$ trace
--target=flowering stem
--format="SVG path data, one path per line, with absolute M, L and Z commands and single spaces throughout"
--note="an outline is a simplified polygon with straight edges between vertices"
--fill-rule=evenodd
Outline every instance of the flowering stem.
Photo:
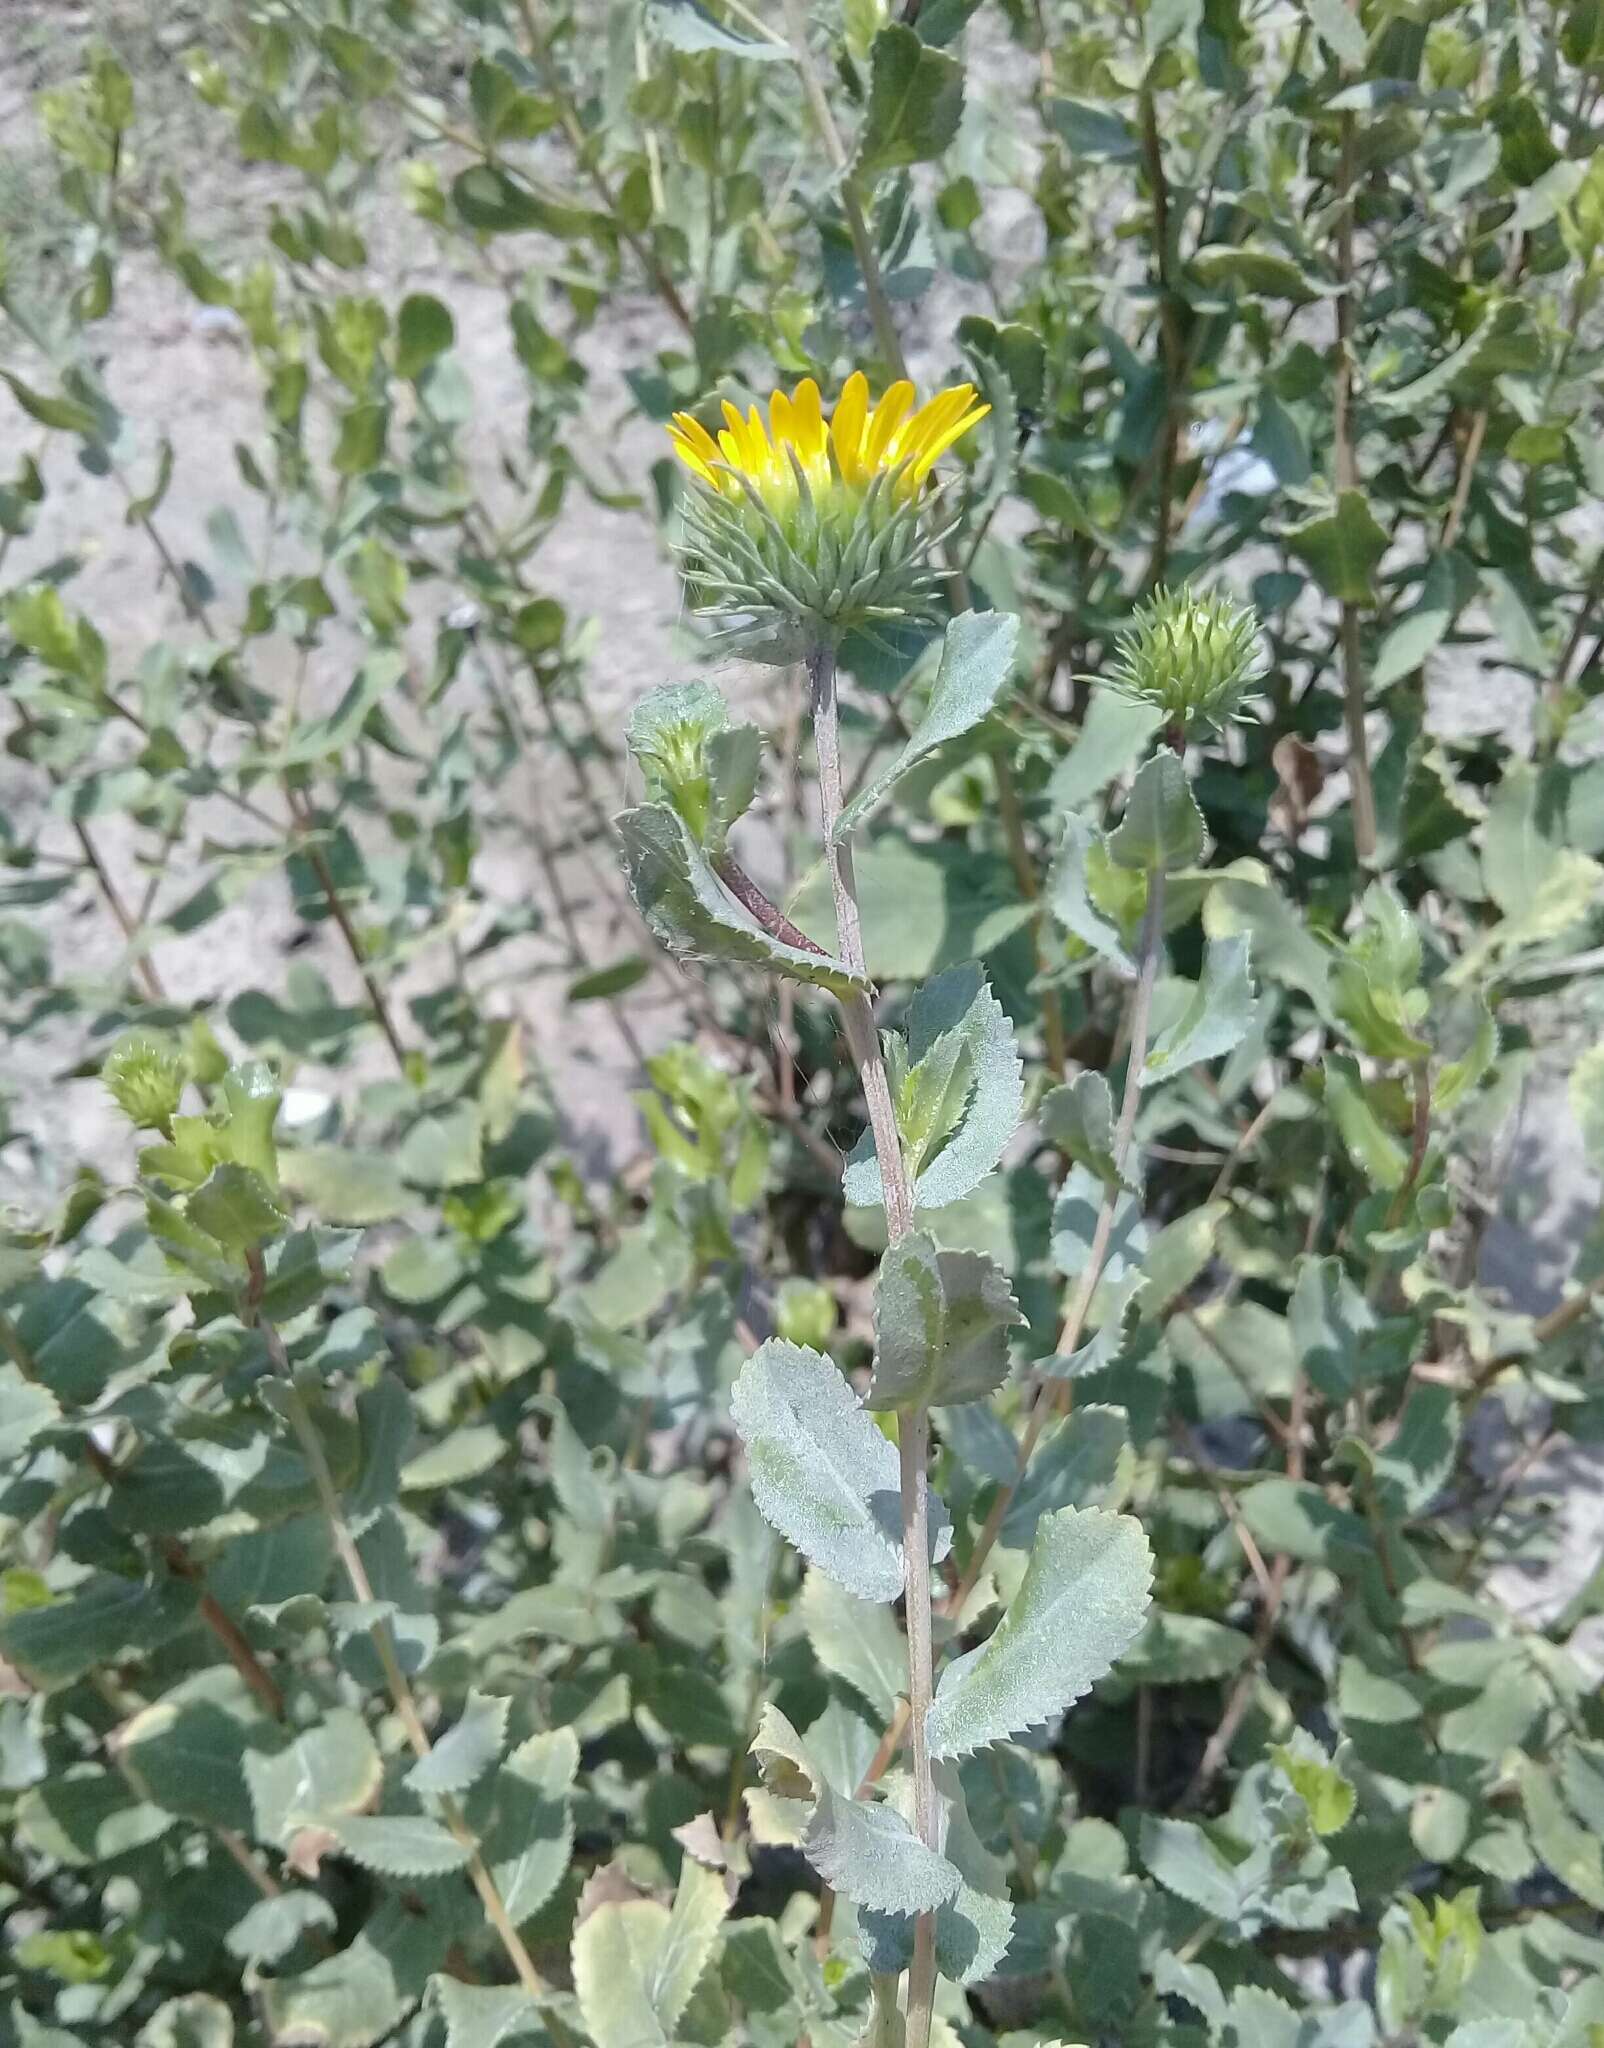
M 926 1717 L 932 1696 L 931 1587 L 929 1541 L 928 1420 L 924 1407 L 912 1403 L 897 1411 L 909 1672 L 909 1722 L 916 1833 L 929 1848 L 938 1846 L 934 1786 L 926 1739 Z M 839 957 L 858 976 L 866 972 L 861 923 L 850 844 L 836 836 L 843 803 L 836 659 L 833 648 L 819 644 L 808 655 L 825 849 L 836 912 Z M 902 1152 L 880 1039 L 868 997 L 860 993 L 844 1001 L 845 1034 L 862 1082 L 883 1186 L 888 1242 L 893 1246 L 914 1228 L 913 1193 Z M 933 1914 L 917 1917 L 906 2004 L 906 2048 L 928 2048 L 936 1970 Z

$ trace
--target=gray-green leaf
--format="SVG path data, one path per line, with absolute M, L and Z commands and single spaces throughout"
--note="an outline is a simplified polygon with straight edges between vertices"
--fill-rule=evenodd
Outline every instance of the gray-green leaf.
M 841 1796 L 821 1777 L 815 1786 L 816 1805 L 804 1837 L 804 1851 L 817 1874 L 836 1891 L 861 1906 L 889 1912 L 915 1914 L 933 1910 L 957 1892 L 960 1873 L 936 1851 L 924 1845 L 901 1815 L 888 1805 Z
M 939 665 L 922 718 L 897 757 L 866 784 L 840 814 L 835 830 L 836 840 L 844 838 L 870 817 L 901 777 L 939 747 L 979 725 L 1001 699 L 1013 670 L 1019 630 L 1019 619 L 1012 614 L 966 612 L 947 624 Z
M 747 1452 L 754 1500 L 769 1523 L 845 1590 L 868 1600 L 891 1601 L 901 1593 L 903 1580 L 898 1459 L 895 1449 L 871 1420 L 835 1364 L 815 1351 L 769 1338 L 744 1365 L 732 1391 L 732 1416 Z
M 423 1816 L 351 1816 L 341 1819 L 334 1830 L 342 1848 L 365 1868 L 394 1877 L 417 1877 L 444 1874 L 464 1867 L 471 1852 L 440 1823 Z
M 912 28 L 896 23 L 880 30 L 871 48 L 869 98 L 852 174 L 869 180 L 882 172 L 938 157 L 956 135 L 963 106 L 963 72 L 957 60 L 926 45 Z
M 618 819 L 629 886 L 646 923 L 664 946 L 678 957 L 754 965 L 822 987 L 839 996 L 867 991 L 867 983 L 830 955 L 812 952 L 771 935 L 724 889 L 678 815 L 666 805 L 652 803 L 623 813 Z
M 866 1406 L 879 1411 L 912 1404 L 926 1407 L 981 1399 L 1001 1385 L 1008 1371 L 1007 1329 L 1023 1321 L 1006 1275 L 992 1260 L 976 1252 L 938 1249 L 928 1232 L 914 1232 L 886 1251 L 878 1272 L 875 1292 L 876 1358 Z
M 1250 939 L 1245 935 L 1206 943 L 1201 976 L 1178 1014 L 1156 1036 L 1143 1070 L 1145 1078 L 1160 1079 L 1201 1061 L 1216 1058 L 1232 1050 L 1252 1027 L 1257 1007 L 1249 974 Z
M 977 965 L 970 963 L 949 969 L 918 989 L 908 1012 L 909 1083 L 917 1093 L 917 1080 L 927 1061 L 946 1074 L 951 1054 L 958 1052 L 973 1079 L 958 1119 L 932 1157 L 922 1148 L 913 1192 L 917 1208 L 943 1208 L 970 1193 L 996 1165 L 1017 1127 L 1023 1102 L 1022 1060 L 1012 1026 Z M 849 1203 L 866 1207 L 883 1205 L 883 1184 L 871 1133 L 867 1131 L 849 1158 L 843 1183 Z
M 505 1738 L 510 1699 L 469 1690 L 460 1719 L 434 1745 L 429 1755 L 416 1762 L 406 1774 L 407 1783 L 416 1792 L 433 1795 L 462 1792 L 497 1761 Z
M 1116 865 L 1133 870 L 1172 872 L 1195 864 L 1202 858 L 1207 838 L 1202 814 L 1193 795 L 1180 757 L 1165 747 L 1145 761 L 1134 780 L 1120 823 L 1108 836 L 1107 849 Z
M 1149 1603 L 1153 1561 L 1145 1535 L 1136 1520 L 1102 1510 L 1069 1508 L 1041 1520 L 1023 1581 L 990 1640 L 947 1666 L 927 1718 L 927 1741 L 934 1758 L 956 1757 L 1006 1738 L 1063 1712 L 1104 1676 L 1140 1631 Z

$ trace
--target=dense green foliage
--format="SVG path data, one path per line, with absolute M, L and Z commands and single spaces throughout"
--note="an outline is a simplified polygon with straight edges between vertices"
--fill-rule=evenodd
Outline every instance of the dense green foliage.
M 1082 2041 L 1220 2048 L 1591 2048 L 1604 2024 L 1604 1712 L 1579 1634 L 1604 1604 L 1604 1568 L 1532 1618 L 1507 1588 L 1555 1562 L 1555 1449 L 1599 1434 L 1598 1226 L 1556 1305 L 1533 1317 L 1479 1284 L 1522 1096 L 1559 1073 L 1586 1144 L 1604 1157 L 1604 1054 L 1576 1049 L 1604 942 L 1598 410 L 1604 16 L 1596 5 L 909 0 L 773 13 L 770 0 L 215 0 L 179 79 L 130 73 L 110 41 L 36 105 L 58 232 L 17 217 L 0 274 L 0 690 L 16 813 L 0 818 L 0 996 L 13 1208 L 0 1250 L 0 2048 L 706 2044 L 891 2048 L 915 1917 L 935 1914 L 939 2048 Z M 541 560 L 569 519 L 682 527 L 675 466 L 617 476 L 607 353 L 627 331 L 629 409 L 653 423 L 802 377 L 975 381 L 992 411 L 947 467 L 938 617 L 845 641 L 840 693 L 867 976 L 833 928 L 800 676 L 746 665 L 642 707 L 625 749 L 601 714 L 588 634 Z M 112 342 L 129 289 L 224 320 L 257 409 L 191 560 L 172 540 L 172 468 Z M 634 1044 L 652 988 L 682 1007 L 680 1037 L 639 1062 L 640 1155 L 601 1180 L 577 1152 L 520 1001 L 533 979 Z M 895 1437 L 931 1415 L 939 1847 L 911 1827 Z M 327 959 L 198 1004 L 163 971 L 164 949 L 285 893 Z M 495 290 L 528 397 L 520 419 L 481 417 L 448 288 L 386 292 L 376 248 L 395 234 Z M 918 1224 L 885 1256 L 884 1184 L 839 1023 L 872 981 Z M 1262 631 L 1252 687 L 1225 691 L 1246 629 L 1117 640 L 1142 600 L 1183 581 L 1251 603 Z M 175 624 L 147 645 L 80 595 L 110 541 L 147 550 Z M 121 1121 L 116 1176 L 79 1160 L 24 1075 L 99 1075 Z M 637 937 L 603 951 L 560 885 L 566 859 L 627 916 Z M 148 101 L 184 92 L 206 166 L 165 166 Z M 190 201 L 227 177 L 259 180 L 260 218 L 213 235 Z M 32 537 L 70 481 L 78 542 L 47 561 Z M 334 700 L 277 683 L 354 649 Z M 755 916 L 735 849 L 791 921 Z M 299 1074 L 329 1099 L 281 1114 Z M 515 898 L 486 877 L 515 847 Z

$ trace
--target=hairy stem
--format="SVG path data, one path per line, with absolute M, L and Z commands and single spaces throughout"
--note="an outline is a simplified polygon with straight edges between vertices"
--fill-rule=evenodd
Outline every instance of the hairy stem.
M 926 1718 L 932 1695 L 931 1584 L 929 1544 L 928 1417 L 923 1407 L 913 1403 L 897 1411 L 909 1672 L 909 1721 L 916 1833 L 932 1849 L 938 1843 L 934 1788 L 926 1737 Z M 823 832 L 837 920 L 839 957 L 859 976 L 865 974 L 865 955 L 850 844 L 836 836 L 843 800 L 835 651 L 822 645 L 809 652 L 808 669 L 811 684 Z M 878 1032 L 868 997 L 860 993 L 844 1003 L 846 1037 L 862 1082 L 883 1186 L 888 1240 L 893 1246 L 913 1228 L 914 1205 Z M 918 1916 L 906 2000 L 906 2048 L 928 2048 L 935 1978 L 934 1915 Z

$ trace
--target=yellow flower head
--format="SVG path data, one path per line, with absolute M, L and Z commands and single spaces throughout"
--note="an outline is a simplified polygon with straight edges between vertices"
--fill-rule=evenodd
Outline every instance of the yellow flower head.
M 686 513 L 691 573 L 712 610 L 746 614 L 758 634 L 776 643 L 818 637 L 835 638 L 851 627 L 919 611 L 927 577 L 922 564 L 935 538 L 926 516 L 935 463 L 990 410 L 969 383 L 948 388 L 916 408 L 912 383 L 900 379 L 872 406 L 867 381 L 860 371 L 848 378 L 832 418 L 825 419 L 817 383 L 805 378 L 791 394 L 776 390 L 766 412 L 754 405 L 745 416 L 726 400 L 717 437 L 690 413 L 675 413 L 669 431 L 676 454 L 698 484 Z
M 894 495 L 906 502 L 927 482 L 939 457 L 991 410 L 967 383 L 948 388 L 915 409 L 913 384 L 897 380 L 872 407 L 865 375 L 856 371 L 847 381 L 832 419 L 825 421 L 817 383 L 808 377 L 789 395 L 776 389 L 769 402 L 767 421 L 755 404 L 744 418 L 730 401 L 723 401 L 724 427 L 716 438 L 690 413 L 675 414 L 669 431 L 676 453 L 701 484 L 734 498 L 745 496 L 744 478 L 775 511 L 796 499 L 798 466 L 811 489 L 822 496 L 838 484 L 845 492 L 861 494 L 881 473 L 893 478 Z

